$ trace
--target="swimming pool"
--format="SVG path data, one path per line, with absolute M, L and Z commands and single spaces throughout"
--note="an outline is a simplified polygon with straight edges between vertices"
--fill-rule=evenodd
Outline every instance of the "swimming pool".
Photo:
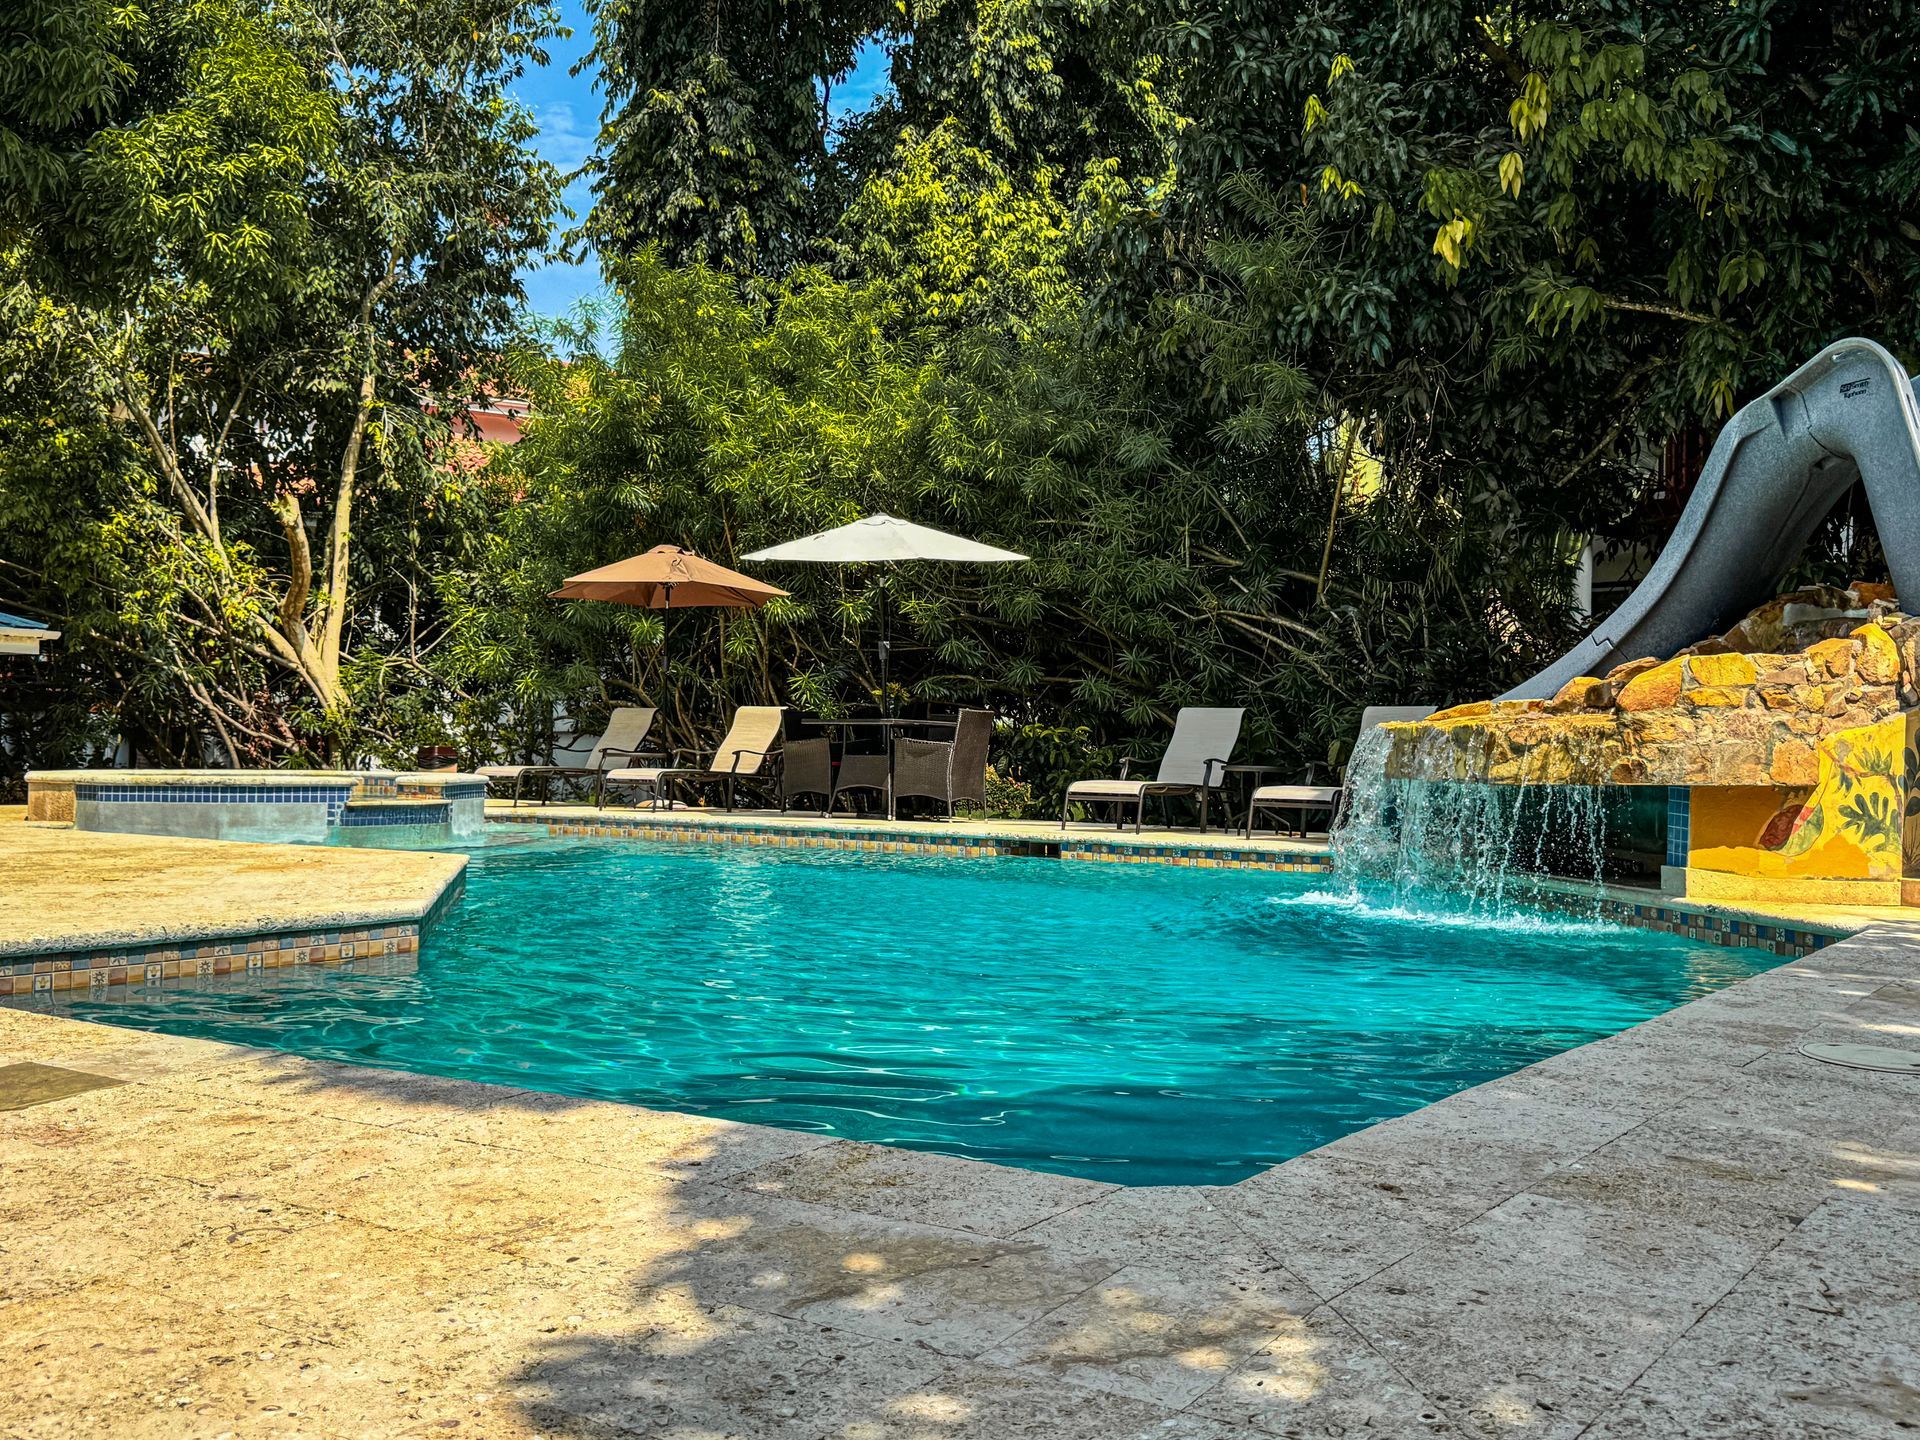
M 53 1008 L 82 1019 L 279 1048 L 305 1055 L 736 1118 L 1137 1185 L 1229 1183 L 1350 1132 L 1609 1033 L 1778 962 L 1773 955 L 1543 915 L 1496 922 L 1459 911 L 1388 911 L 1329 877 L 1018 859 L 954 859 L 569 839 L 488 846 L 473 853 L 464 897 L 433 930 L 417 960 L 386 974 L 305 968 L 61 998 Z

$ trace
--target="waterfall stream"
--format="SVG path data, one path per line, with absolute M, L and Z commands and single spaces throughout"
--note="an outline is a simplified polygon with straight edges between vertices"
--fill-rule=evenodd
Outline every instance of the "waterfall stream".
M 1445 732 L 1424 730 L 1417 735 L 1410 778 L 1389 778 L 1385 770 L 1391 744 L 1387 731 L 1375 729 L 1360 738 L 1348 768 L 1346 806 L 1331 838 L 1335 873 L 1356 890 L 1362 883 L 1395 911 L 1462 910 L 1497 920 L 1541 894 L 1536 876 L 1553 875 L 1594 882 L 1590 917 L 1597 917 L 1606 856 L 1606 793 L 1601 787 L 1548 784 L 1493 784 L 1456 778 L 1462 758 Z M 1467 773 L 1484 773 L 1483 757 L 1465 756 Z M 1566 909 L 1565 896 L 1556 890 L 1556 909 Z

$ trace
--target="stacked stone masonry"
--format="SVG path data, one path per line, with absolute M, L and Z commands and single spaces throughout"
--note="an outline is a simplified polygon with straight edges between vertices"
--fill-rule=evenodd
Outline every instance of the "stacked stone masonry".
M 1482 701 L 1445 710 L 1421 722 L 1389 726 L 1387 772 L 1392 778 L 1510 784 L 1657 786 L 1688 790 L 1692 823 L 1687 843 L 1687 894 L 1725 901 L 1782 896 L 1847 903 L 1896 903 L 1920 897 L 1920 814 L 1920 734 L 1920 619 L 1903 613 L 1885 585 L 1800 590 L 1762 606 L 1729 630 L 1669 657 L 1640 657 L 1602 676 L 1576 677 L 1548 701 Z

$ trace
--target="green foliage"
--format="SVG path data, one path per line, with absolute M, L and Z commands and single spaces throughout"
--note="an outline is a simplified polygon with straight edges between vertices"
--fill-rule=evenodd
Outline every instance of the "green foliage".
M 1043 817 L 1030 785 L 1016 777 L 1004 775 L 990 764 L 985 775 L 984 793 L 986 814 L 994 818 L 1017 819 L 1034 819 Z
M 595 19 L 594 61 L 607 102 L 598 155 L 591 163 L 595 201 L 584 235 L 606 253 L 624 255 L 655 245 L 671 256 L 751 273 L 776 271 L 817 254 L 815 241 L 832 222 L 815 205 L 815 190 L 834 191 L 827 108 L 817 89 L 849 73 L 860 41 L 896 17 L 892 6 L 876 1 L 709 0 L 702 6 L 661 5 L 641 0 L 589 0 Z
M 155 13 L 81 9 L 77 19 L 31 8 L 0 69 L 0 152 L 12 181 L 0 199 L 0 286 L 18 322 L 0 338 L 0 370 L 59 375 L 57 386 L 16 382 L 7 422 L 82 436 L 110 457 L 57 569 L 44 543 L 69 495 L 67 463 L 42 445 L 17 451 L 1 477 L 0 506 L 42 517 L 37 527 L 0 536 L 0 573 L 19 602 L 60 616 L 73 664 L 105 663 L 95 644 L 126 657 L 92 679 L 142 751 L 173 758 L 277 756 L 292 748 L 337 755 L 355 740 L 349 658 L 355 633 L 384 646 L 401 615 L 416 646 L 421 554 L 450 443 L 447 415 L 482 389 L 518 330 L 519 266 L 544 248 L 558 177 L 529 150 L 535 127 L 506 91 L 554 23 L 546 4 L 427 0 L 391 7 L 197 0 Z M 85 104 L 63 102 L 54 81 L 93 76 Z M 356 533 L 375 541 L 374 564 L 355 559 Z M 76 584 L 104 590 L 91 604 Z
M 860 192 L 841 219 L 843 269 L 877 283 L 901 314 L 919 322 L 968 325 L 1025 334 L 1078 306 L 1079 295 L 1068 274 L 1067 257 L 1069 215 L 1050 171 L 1042 171 L 1029 182 L 1016 182 L 988 151 L 966 144 L 956 122 L 947 121 L 925 136 L 905 135 L 889 166 Z

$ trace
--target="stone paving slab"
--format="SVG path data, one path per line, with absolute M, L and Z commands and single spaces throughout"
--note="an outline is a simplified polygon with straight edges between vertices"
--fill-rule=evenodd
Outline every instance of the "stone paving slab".
M 1920 1430 L 1920 1080 L 1824 1065 L 1798 1052 L 1808 1038 L 1899 1044 L 1920 1026 L 1920 933 L 1879 927 L 1626 1031 L 1355 1135 L 1230 1187 L 1123 1188 L 772 1129 L 141 1033 L 0 1007 L 0 1057 L 119 1081 L 0 1113 L 0 1436 L 550 1436 L 844 1440 L 1230 1440 L 1252 1436 L 1608 1440 L 1845 1440 Z
M 4 876 L 4 903 L 0 903 L 0 956 L 330 929 L 420 920 L 459 877 L 466 863 L 461 855 L 305 845 L 284 845 L 77 831 L 65 826 L 0 822 L 0 876 Z

